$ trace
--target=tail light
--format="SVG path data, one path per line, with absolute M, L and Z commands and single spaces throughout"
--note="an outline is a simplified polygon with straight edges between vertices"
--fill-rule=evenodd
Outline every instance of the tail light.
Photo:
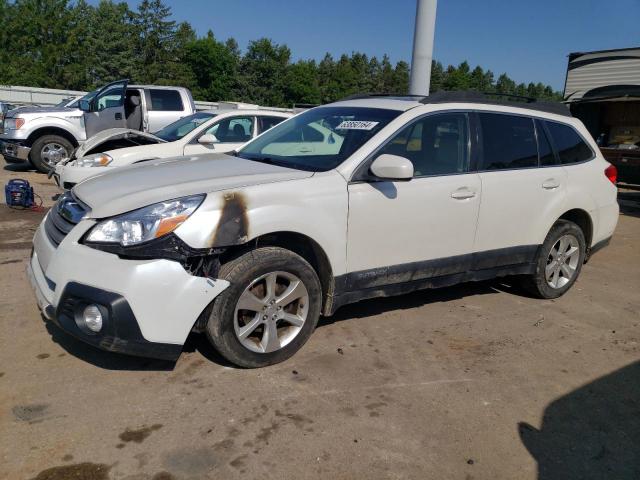
M 604 171 L 604 173 L 608 180 L 612 182 L 615 186 L 617 179 L 617 168 L 613 165 L 609 165 Z

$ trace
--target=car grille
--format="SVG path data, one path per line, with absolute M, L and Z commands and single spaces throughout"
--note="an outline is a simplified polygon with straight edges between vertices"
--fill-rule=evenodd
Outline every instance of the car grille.
M 70 193 L 66 193 L 60 197 L 57 203 L 50 210 L 45 222 L 45 231 L 50 241 L 57 247 L 67 235 L 84 216 L 88 209 Z

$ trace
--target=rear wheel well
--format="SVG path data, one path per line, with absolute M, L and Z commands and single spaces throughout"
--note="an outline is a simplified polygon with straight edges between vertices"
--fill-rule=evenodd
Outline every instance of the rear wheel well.
M 68 140 L 74 147 L 78 147 L 78 143 L 74 136 L 69 132 L 61 128 L 51 127 L 44 127 L 36 130 L 30 134 L 26 141 L 27 146 L 32 146 L 35 141 L 39 138 L 45 135 L 57 135 L 62 137 Z
M 585 211 L 581 209 L 573 209 L 566 212 L 560 216 L 558 220 L 567 220 L 572 222 L 578 225 L 582 231 L 584 235 L 586 243 L 587 249 L 588 251 L 590 249 L 592 240 L 593 232 L 593 226 L 591 218 L 589 214 Z
M 274 246 L 283 248 L 291 251 L 299 255 L 307 261 L 313 268 L 316 272 L 321 283 L 323 296 L 322 303 L 322 312 L 328 311 L 329 303 L 334 291 L 334 279 L 330 263 L 326 254 L 320 245 L 308 236 L 294 232 L 277 232 L 267 234 L 257 237 L 246 244 L 227 249 L 220 257 L 220 263 L 223 264 L 234 258 L 241 255 L 250 250 L 258 247 L 267 246 Z

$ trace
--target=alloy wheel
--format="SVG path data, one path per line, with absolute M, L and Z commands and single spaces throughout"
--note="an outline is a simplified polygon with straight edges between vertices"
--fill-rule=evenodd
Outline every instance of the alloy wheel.
M 48 166 L 53 167 L 58 163 L 69 158 L 69 154 L 66 148 L 60 144 L 55 142 L 47 143 L 42 147 L 40 153 L 40 157 Z
M 242 345 L 253 352 L 262 353 L 270 353 L 285 347 L 300 333 L 307 318 L 309 305 L 309 294 L 305 285 L 296 275 L 282 271 L 276 271 L 262 275 L 251 282 L 238 299 L 234 315 L 234 328 L 236 336 Z
M 563 287 L 572 280 L 576 273 L 580 256 L 580 249 L 578 239 L 569 233 L 559 238 L 549 252 L 545 269 L 545 278 L 549 286 L 555 289 L 558 289 Z

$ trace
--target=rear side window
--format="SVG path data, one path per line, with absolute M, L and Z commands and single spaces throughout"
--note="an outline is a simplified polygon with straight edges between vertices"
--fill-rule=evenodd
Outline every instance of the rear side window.
M 483 157 L 481 170 L 490 170 L 513 169 L 536 167 L 538 163 L 538 155 L 536 138 L 533 118 L 512 115 L 489 113 L 479 113 L 482 135 Z
M 175 90 L 152 89 L 150 90 L 151 104 L 151 110 L 156 111 L 184 111 L 182 99 L 179 92 Z
M 582 162 L 590 159 L 594 156 L 591 149 L 582 138 L 572 127 L 558 123 L 546 121 L 546 125 L 549 131 L 558 154 L 559 158 L 561 164 L 568 164 Z
M 283 121 L 286 118 L 276 117 L 272 117 L 261 116 L 258 117 L 259 123 L 259 134 L 269 129 Z
M 536 120 L 535 122 L 536 126 L 540 164 L 542 166 L 551 166 L 557 164 L 556 159 L 547 136 L 544 126 L 542 121 Z

